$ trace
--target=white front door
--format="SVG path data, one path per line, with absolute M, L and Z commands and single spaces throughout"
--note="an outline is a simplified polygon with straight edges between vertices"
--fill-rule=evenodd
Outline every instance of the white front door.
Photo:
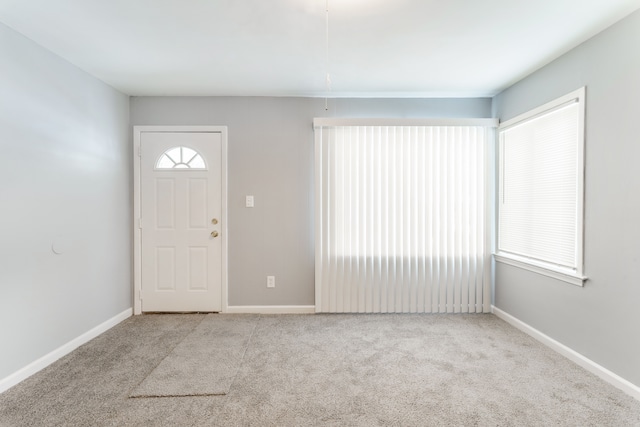
M 222 182 L 222 134 L 218 132 L 172 132 L 141 132 L 140 137 L 141 284 L 141 311 L 146 312 L 212 312 L 221 310 L 222 290 L 222 246 L 221 242 Z

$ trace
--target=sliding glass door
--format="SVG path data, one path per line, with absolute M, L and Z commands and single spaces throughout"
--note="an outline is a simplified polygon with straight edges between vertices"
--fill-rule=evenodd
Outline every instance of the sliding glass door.
M 488 192 L 486 159 L 490 129 L 483 120 L 469 125 L 379 123 L 371 124 L 361 121 L 332 123 L 331 119 L 317 119 L 315 124 L 316 148 L 316 311 L 321 312 L 488 312 L 490 302 L 487 197 Z

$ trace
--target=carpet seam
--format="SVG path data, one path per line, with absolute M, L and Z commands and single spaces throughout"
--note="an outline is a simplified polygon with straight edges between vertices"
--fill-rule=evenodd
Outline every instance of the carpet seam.
M 140 399 L 159 398 L 157 399 L 166 398 L 171 398 L 194 397 L 201 397 L 220 396 L 224 396 L 228 393 L 203 393 L 201 394 L 178 394 L 172 395 L 174 394 L 156 395 L 142 395 L 130 396 L 127 398 L 134 399 Z
M 245 346 L 245 348 L 240 359 L 240 362 L 231 382 L 228 389 L 226 394 L 230 393 L 236 380 L 238 374 L 244 363 L 245 355 L 248 349 L 251 344 L 252 339 L 258 324 L 262 318 L 262 314 L 258 314 L 256 321 L 249 337 Z
M 183 336 L 182 340 L 176 343 L 167 353 L 147 374 L 140 382 L 129 390 L 127 394 L 128 398 L 153 397 L 162 397 L 160 396 L 131 396 L 132 392 L 142 385 L 142 384 L 160 365 L 166 359 L 170 356 L 173 352 L 199 325 L 206 319 L 206 315 L 204 315 L 201 321 L 196 324 L 187 334 Z

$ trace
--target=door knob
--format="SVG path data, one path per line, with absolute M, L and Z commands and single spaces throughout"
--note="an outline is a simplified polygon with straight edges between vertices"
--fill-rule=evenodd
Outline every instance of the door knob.
M 211 235 L 213 238 L 218 237 L 218 231 L 213 231 L 212 230 Z

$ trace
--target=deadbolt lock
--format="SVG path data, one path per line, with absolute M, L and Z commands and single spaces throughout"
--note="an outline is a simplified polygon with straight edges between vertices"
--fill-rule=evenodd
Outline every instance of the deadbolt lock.
M 216 225 L 218 222 L 219 221 L 215 218 L 213 218 L 211 222 L 212 222 L 212 224 Z

